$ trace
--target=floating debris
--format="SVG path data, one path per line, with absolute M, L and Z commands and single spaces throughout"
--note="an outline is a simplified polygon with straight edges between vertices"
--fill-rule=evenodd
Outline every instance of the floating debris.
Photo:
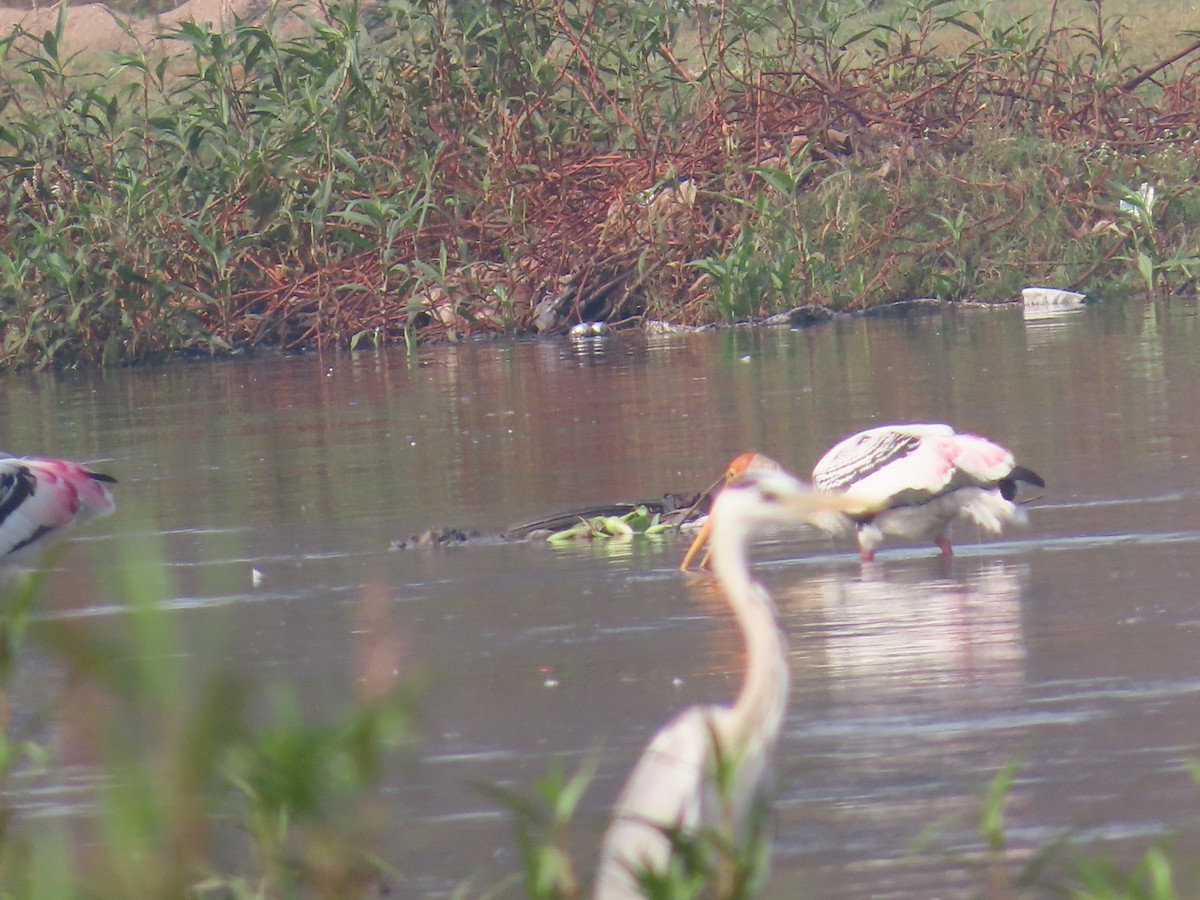
M 560 513 L 512 526 L 500 533 L 486 533 L 449 527 L 429 529 L 402 540 L 394 540 L 389 544 L 392 551 L 427 548 L 438 548 L 549 540 L 588 523 L 595 523 L 595 533 L 588 537 L 611 537 L 619 535 L 657 534 L 692 523 L 708 513 L 711 502 L 706 493 L 681 494 L 667 493 L 658 499 L 593 506 Z M 560 537 L 557 542 L 570 540 L 574 537 Z M 576 537 L 583 537 L 582 531 Z
M 550 544 L 562 544 L 578 540 L 590 540 L 610 538 L 631 538 L 635 536 L 655 536 L 672 529 L 674 525 L 662 521 L 662 515 L 656 512 L 652 513 L 645 505 L 640 505 L 633 511 L 623 516 L 605 515 L 582 519 L 570 527 L 550 534 L 546 539 Z
M 649 335 L 676 334 L 689 334 L 707 330 L 711 330 L 711 326 L 677 324 L 661 320 L 648 320 L 643 325 L 643 332 Z
M 477 540 L 483 539 L 483 535 L 477 531 L 466 531 L 455 528 L 446 528 L 442 529 L 429 529 L 404 540 L 391 541 L 389 550 L 396 551 L 414 548 L 424 548 L 454 546 Z
M 608 327 L 608 323 L 604 322 L 582 322 L 575 325 L 571 325 L 571 330 L 567 333 L 572 337 L 606 337 L 612 334 L 612 329 Z
M 794 308 L 786 314 L 789 326 L 793 328 L 800 328 L 809 327 L 827 322 L 834 317 L 834 313 L 826 307 L 815 304 L 806 304 Z
M 675 527 L 689 522 L 707 513 L 710 504 L 702 494 L 685 495 L 669 493 L 656 500 L 648 500 L 637 502 L 621 502 L 560 513 L 533 521 L 512 526 L 503 533 L 504 540 L 521 540 L 547 538 L 556 533 L 568 530 L 582 522 L 600 519 L 629 517 L 643 510 L 645 515 L 657 516 L 668 527 Z
M 1045 287 L 1027 287 L 1022 289 L 1021 294 L 1023 303 L 1027 306 L 1065 306 L 1078 307 L 1084 305 L 1088 302 L 1088 295 L 1068 290 Z
M 862 315 L 869 318 L 905 318 L 936 314 L 944 311 L 950 306 L 949 302 L 933 298 L 920 298 L 914 299 L 893 301 L 869 308 L 863 311 Z
M 1055 318 L 1082 310 L 1090 300 L 1086 294 L 1060 289 L 1044 287 L 1025 287 L 1021 292 L 1024 318 L 1028 321 L 1034 321 Z
M 607 337 L 611 335 L 612 331 L 611 327 L 605 322 L 593 321 L 581 322 L 571 327 L 568 333 L 571 338 L 577 338 L 581 339 L 592 338 Z

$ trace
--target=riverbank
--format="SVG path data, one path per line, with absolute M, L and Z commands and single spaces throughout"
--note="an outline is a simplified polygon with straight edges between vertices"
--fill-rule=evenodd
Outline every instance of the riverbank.
M 425 4 L 331 5 L 285 32 L 281 7 L 244 20 L 222 15 L 164 21 L 165 40 L 138 39 L 112 56 L 74 55 L 68 32 L 75 10 L 43 33 L 12 38 L 3 52 L 4 123 L 0 279 L 4 340 L 0 366 L 30 368 L 137 362 L 173 351 L 220 353 L 240 348 L 364 347 L 499 334 L 557 333 L 582 320 L 698 324 L 769 315 L 807 304 L 841 312 L 920 298 L 1003 301 L 1034 283 L 1114 297 L 1195 292 L 1200 259 L 1200 87 L 1194 38 L 1180 38 L 1147 60 L 1128 54 L 1130 30 L 1103 3 L 1026 20 L 915 3 L 888 3 L 835 17 L 821 4 L 781 22 L 776 4 L 746 1 L 679 12 L 632 2 L 579 7 L 558 2 L 434 7 Z

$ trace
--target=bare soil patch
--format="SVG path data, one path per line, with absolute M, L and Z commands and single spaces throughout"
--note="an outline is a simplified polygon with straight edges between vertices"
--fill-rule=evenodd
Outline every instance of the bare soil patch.
M 126 50 L 138 44 L 154 43 L 160 36 L 185 20 L 210 25 L 252 20 L 262 17 L 270 6 L 266 0 L 188 0 L 174 9 L 157 15 L 130 16 L 103 3 L 69 4 L 63 43 L 71 51 L 105 51 Z M 0 36 L 5 37 L 17 29 L 39 36 L 55 27 L 61 3 L 39 8 L 0 7 Z M 128 31 L 120 23 L 127 23 Z

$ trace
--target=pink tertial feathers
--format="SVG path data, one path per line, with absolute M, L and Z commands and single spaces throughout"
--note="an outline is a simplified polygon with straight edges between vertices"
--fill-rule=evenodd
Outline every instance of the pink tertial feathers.
M 1014 503 L 1018 481 L 1044 487 L 1044 480 L 1031 470 L 1017 465 L 1010 450 L 974 434 L 959 434 L 945 424 L 882 425 L 844 438 L 826 453 L 813 470 L 813 483 L 823 491 L 851 493 L 874 513 L 856 519 L 862 558 L 869 561 L 887 534 L 917 540 L 932 540 L 948 556 L 952 551 L 946 532 L 951 522 L 962 515 L 988 531 L 999 532 L 1005 523 L 1025 521 L 1025 510 Z
M 91 470 L 74 462 L 47 458 L 10 458 L 0 458 L 0 564 L 19 561 L 48 543 L 73 524 L 95 516 L 111 513 L 116 506 L 107 485 L 116 482 L 115 478 Z

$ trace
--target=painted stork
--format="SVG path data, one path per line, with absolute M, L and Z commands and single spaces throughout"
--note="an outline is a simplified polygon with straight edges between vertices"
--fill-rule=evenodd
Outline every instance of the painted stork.
M 644 896 L 638 876 L 644 870 L 664 874 L 674 849 L 669 833 L 694 838 L 707 834 L 717 837 L 722 847 L 737 846 L 765 800 L 764 787 L 785 712 L 789 686 L 789 665 L 784 636 L 777 623 L 771 598 L 749 573 L 746 546 L 751 536 L 766 525 L 811 522 L 817 516 L 846 513 L 854 503 L 848 495 L 821 494 L 775 466 L 747 468 L 723 487 L 709 516 L 713 570 L 743 634 L 746 645 L 746 676 L 733 706 L 703 705 L 684 710 L 655 735 L 634 768 L 614 808 L 613 818 L 604 838 L 594 889 L 594 900 L 625 900 Z
M 813 470 L 813 483 L 820 491 L 853 494 L 867 509 L 880 511 L 855 517 L 862 561 L 870 561 L 887 535 L 913 540 L 930 540 L 948 557 L 954 553 L 946 529 L 959 517 L 969 518 L 991 533 L 999 533 L 1006 524 L 1028 522 L 1024 508 L 1014 502 L 1020 481 L 1042 488 L 1046 483 L 1036 472 L 1016 464 L 1011 451 L 983 437 L 955 431 L 950 425 L 940 424 L 884 425 L 862 431 L 841 440 L 818 461 Z
M 117 482 L 114 477 L 96 472 L 77 463 L 49 458 L 0 457 L 0 566 L 19 563 L 34 555 L 73 525 L 92 517 L 110 514 L 116 508 L 108 485 Z
M 951 426 L 942 424 L 883 425 L 853 434 L 839 442 L 818 461 L 812 473 L 814 486 L 824 492 L 852 494 L 860 511 L 850 515 L 825 515 L 813 523 L 832 533 L 844 533 L 851 525 L 856 528 L 862 561 L 871 561 L 886 536 L 932 541 L 948 557 L 954 552 L 946 531 L 955 518 L 967 517 L 992 533 L 999 533 L 1006 524 L 1027 522 L 1026 510 L 1014 502 L 1019 481 L 1044 488 L 1044 480 L 1030 469 L 1016 465 L 1011 451 L 983 437 L 955 432 Z M 759 454 L 742 454 L 730 464 L 725 480 L 735 476 L 737 468 L 753 464 L 779 465 Z M 709 537 L 707 524 L 702 526 L 679 567 L 685 571 Z

